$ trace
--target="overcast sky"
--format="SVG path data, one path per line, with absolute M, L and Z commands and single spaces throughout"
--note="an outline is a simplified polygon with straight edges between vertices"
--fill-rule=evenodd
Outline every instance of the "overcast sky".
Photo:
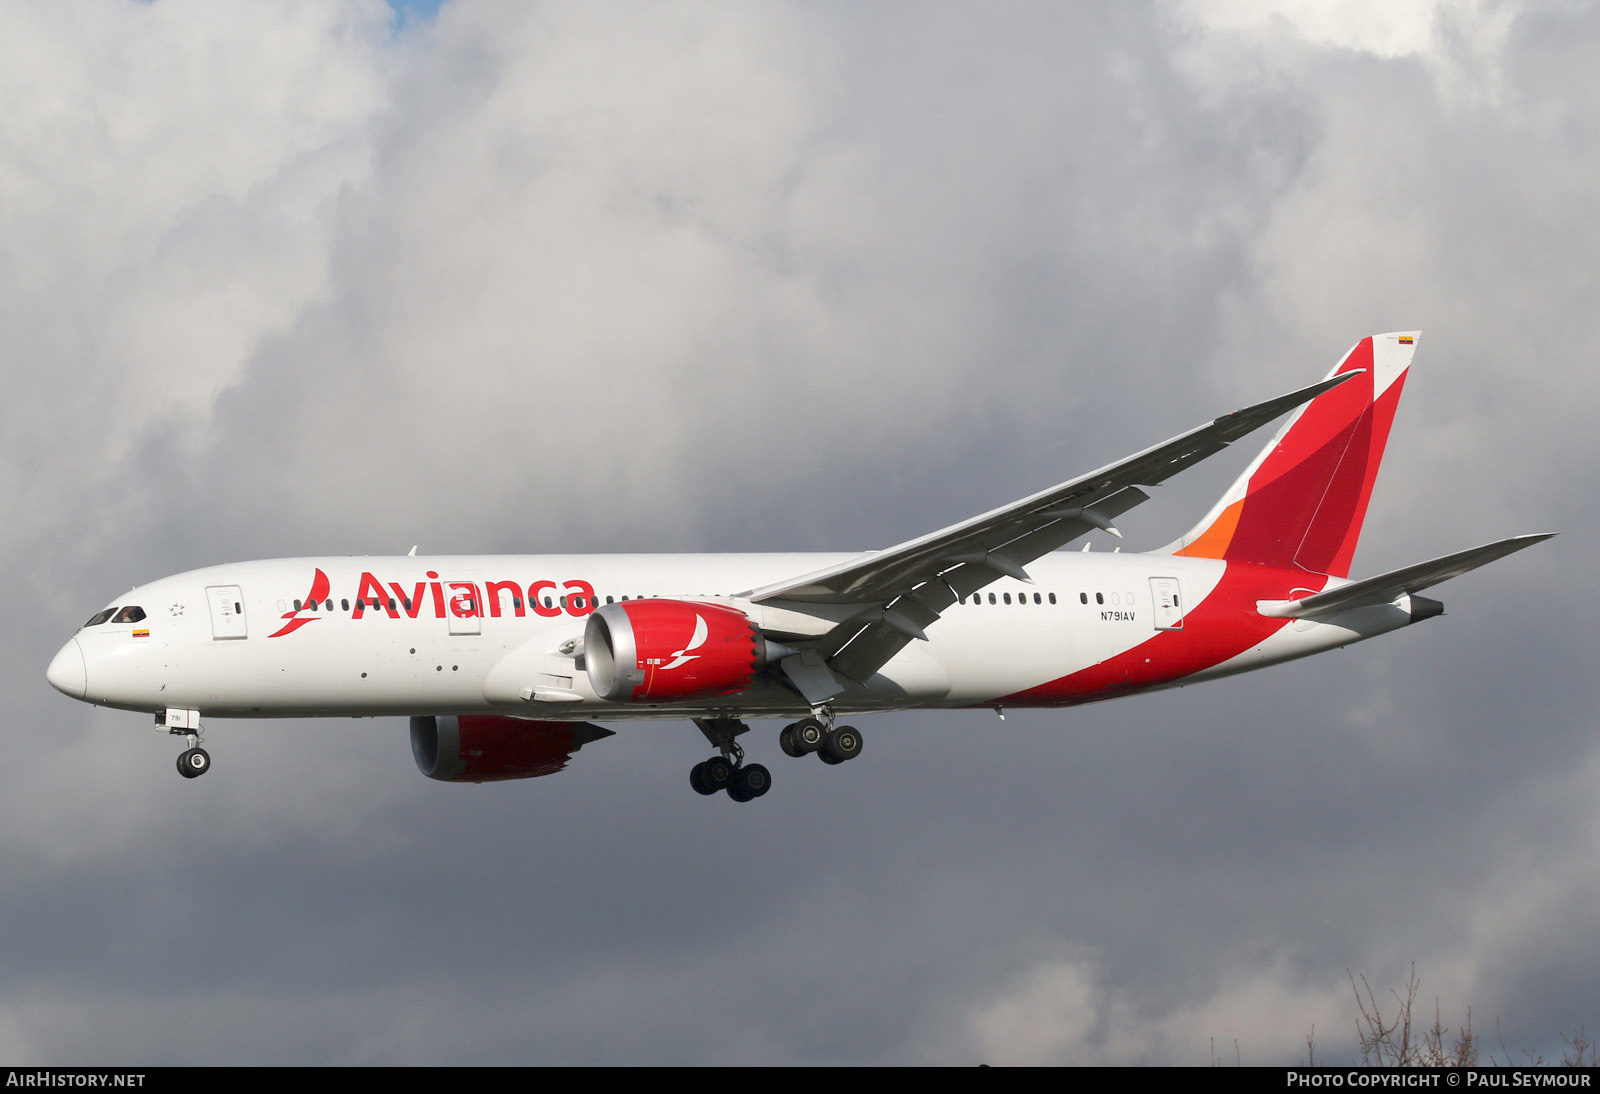
M 1600 414 L 1600 10 L 1577 3 L 664 4 L 386 3 L 0 0 L 0 549 L 11 586 L 0 669 L 13 705 L 0 796 L 0 1060 L 17 1063 L 1133 1063 L 1281 1062 L 1355 1059 L 1350 973 L 1386 992 L 1415 967 L 1429 1003 L 1520 1050 L 1559 1055 L 1561 1031 L 1600 1029 L 1600 781 L 1590 566 Z M 554 778 L 482 787 L 433 784 L 414 770 L 402 720 L 211 723 L 212 774 L 186 783 L 146 716 L 90 709 L 50 690 L 43 667 L 82 619 L 132 584 L 201 565 L 286 554 L 847 549 L 883 547 L 1000 504 L 1322 375 L 1366 333 L 1423 330 L 1355 568 L 1360 576 L 1524 531 L 1564 536 L 1437 589 L 1448 615 L 1372 643 L 1226 682 L 1064 712 L 916 713 L 866 719 L 864 756 L 844 769 L 786 760 L 768 723 L 750 737 L 776 788 L 750 806 L 691 793 L 686 772 L 708 750 L 690 724 L 624 725 Z M 1175 480 L 1122 522 L 1132 549 L 1160 547 L 1203 511 L 1251 454 L 1241 450 Z

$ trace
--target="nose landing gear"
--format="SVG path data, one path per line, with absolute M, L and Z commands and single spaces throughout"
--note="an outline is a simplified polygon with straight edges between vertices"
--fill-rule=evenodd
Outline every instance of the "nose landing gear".
M 200 723 L 200 714 L 198 710 L 170 708 L 154 716 L 157 730 L 165 729 L 168 734 L 185 737 L 188 747 L 177 759 L 176 766 L 180 775 L 188 779 L 196 778 L 210 770 L 211 760 L 209 754 L 201 745 L 203 729 Z

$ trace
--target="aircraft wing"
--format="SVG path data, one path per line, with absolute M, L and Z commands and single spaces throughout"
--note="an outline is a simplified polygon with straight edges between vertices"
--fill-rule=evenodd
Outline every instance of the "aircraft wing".
M 1027 581 L 1025 565 L 1096 528 L 1118 535 L 1112 519 L 1149 498 L 1140 486 L 1154 485 L 1227 447 L 1230 443 L 1361 373 L 1354 369 L 1265 402 L 1241 409 L 1120 461 L 989 512 L 884 550 L 866 553 L 837 565 L 740 594 L 760 603 L 855 605 L 861 610 L 828 633 L 816 651 L 784 669 L 808 701 L 818 702 L 841 689 L 821 668 L 864 682 L 913 638 L 926 638 L 925 629 L 948 607 L 1004 575 Z
M 1391 603 L 1400 596 L 1418 592 L 1552 537 L 1558 533 L 1543 533 L 1517 536 L 1409 566 L 1377 576 L 1349 583 L 1328 591 L 1294 601 L 1262 602 L 1257 607 L 1261 615 L 1278 618 L 1296 618 L 1326 614 L 1351 608 Z

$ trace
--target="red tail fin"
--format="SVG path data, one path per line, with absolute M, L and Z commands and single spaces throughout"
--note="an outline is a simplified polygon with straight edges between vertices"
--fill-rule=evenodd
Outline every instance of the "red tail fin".
M 1196 527 L 1169 548 L 1170 553 L 1301 569 L 1347 577 L 1403 385 L 1419 333 L 1401 332 L 1371 336 L 1360 341 L 1329 375 L 1360 370 L 1366 375 L 1333 388 L 1299 410 L 1210 512 Z

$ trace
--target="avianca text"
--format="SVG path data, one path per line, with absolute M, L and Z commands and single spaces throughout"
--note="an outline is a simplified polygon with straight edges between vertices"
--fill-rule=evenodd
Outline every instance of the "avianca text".
M 512 617 L 523 618 L 529 613 L 549 618 L 567 615 L 578 617 L 589 615 L 595 608 L 595 591 L 591 583 L 576 578 L 559 582 L 547 579 L 533 581 L 525 587 L 518 581 L 506 580 L 481 582 L 441 580 L 435 571 L 427 571 L 426 580 L 416 582 L 409 588 L 399 582 L 382 583 L 372 572 L 362 572 L 355 600 L 353 618 L 363 618 L 366 612 L 381 612 L 392 618 L 416 618 L 429 606 L 432 618 Z

